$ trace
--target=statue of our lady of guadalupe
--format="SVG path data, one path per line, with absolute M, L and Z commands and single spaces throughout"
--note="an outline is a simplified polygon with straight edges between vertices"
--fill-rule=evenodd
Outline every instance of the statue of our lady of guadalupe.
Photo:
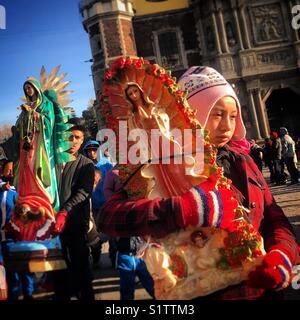
M 115 169 L 119 169 L 121 179 L 127 192 L 132 196 L 152 199 L 156 197 L 168 197 L 180 194 L 188 190 L 193 186 L 205 181 L 208 176 L 217 170 L 211 163 L 211 156 L 208 151 L 206 159 L 202 159 L 203 165 L 202 171 L 198 170 L 196 158 L 201 153 L 203 157 L 203 148 L 198 150 L 199 145 L 203 147 L 206 141 L 200 125 L 192 115 L 193 111 L 185 104 L 182 93 L 178 88 L 173 78 L 162 68 L 157 65 L 152 65 L 144 59 L 126 59 L 120 58 L 106 74 L 102 94 L 102 111 L 108 128 L 113 129 L 118 137 L 123 136 L 118 125 L 120 121 L 126 121 L 128 132 L 128 164 L 119 163 Z M 133 133 L 135 128 L 142 130 L 147 139 L 139 139 L 138 143 L 133 142 L 138 132 Z M 130 157 L 136 151 L 140 158 L 140 163 L 132 163 Z M 196 136 L 197 130 L 200 136 L 198 146 Z M 185 135 L 187 131 L 191 133 L 189 138 Z
M 156 197 L 165 198 L 180 195 L 195 186 L 199 186 L 198 191 L 208 180 L 212 181 L 213 188 L 217 190 L 231 188 L 231 182 L 224 177 L 222 170 L 216 164 L 216 151 L 210 142 L 207 132 L 197 137 L 197 129 L 201 129 L 194 112 L 189 106 L 182 91 L 178 87 L 175 80 L 165 69 L 144 59 L 133 59 L 128 57 L 116 60 L 104 76 L 103 90 L 101 95 L 102 111 L 107 127 L 115 131 L 118 138 L 123 134 L 117 121 L 126 120 L 129 131 L 141 128 L 148 136 L 155 128 L 163 138 L 168 139 L 175 152 L 169 154 L 171 159 L 188 151 L 192 161 L 188 163 L 184 162 L 164 164 L 160 153 L 153 152 L 153 145 L 147 141 L 142 143 L 141 149 L 149 151 L 149 160 L 139 164 L 117 164 L 116 168 L 119 172 L 119 179 L 129 198 L 141 198 L 152 199 Z M 264 253 L 262 238 L 247 221 L 243 219 L 244 208 L 238 207 L 234 212 L 234 219 L 227 230 L 215 226 L 207 227 L 199 227 L 191 226 L 174 232 L 161 239 L 149 238 L 138 254 L 143 257 L 155 284 L 155 295 L 157 299 L 189 299 L 209 294 L 245 280 L 250 270 L 261 262 L 261 257 Z M 172 133 L 175 128 L 184 135 L 185 129 L 192 133 L 189 139 L 184 139 L 184 144 Z M 200 196 L 198 204 L 203 212 L 207 211 L 208 201 Z M 193 170 L 199 160 L 203 162 L 202 170 Z M 203 144 L 203 149 L 197 149 L 198 141 Z M 129 132 L 128 147 L 132 147 L 132 143 Z M 202 158 L 195 157 L 202 152 Z M 239 239 L 234 242 L 228 239 Z M 182 147 L 176 149 L 178 143 Z M 214 209 L 214 214 L 220 211 Z M 236 266 L 231 261 L 237 261 Z
M 14 183 L 18 193 L 17 201 L 11 221 L 11 227 L 16 235 L 16 239 L 20 241 L 27 241 L 42 240 L 50 238 L 55 218 L 55 214 L 59 209 L 59 203 L 58 188 L 55 169 L 57 165 L 66 163 L 71 160 L 71 155 L 66 152 L 70 147 L 67 130 L 71 126 L 67 124 L 68 118 L 65 112 L 69 110 L 63 107 L 68 104 L 71 100 L 64 98 L 73 91 L 63 90 L 70 82 L 61 82 L 65 75 L 57 76 L 60 67 L 55 68 L 48 78 L 47 78 L 44 66 L 41 71 L 41 77 L 40 84 L 35 78 L 28 78 L 25 82 L 23 87 L 25 95 L 25 103 L 21 105 L 21 113 L 16 123 L 17 135 L 17 147 L 19 150 L 19 159 L 16 170 Z

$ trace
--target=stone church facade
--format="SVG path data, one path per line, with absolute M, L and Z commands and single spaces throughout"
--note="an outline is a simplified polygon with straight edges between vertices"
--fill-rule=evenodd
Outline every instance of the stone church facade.
M 247 137 L 261 139 L 269 136 L 270 130 L 278 130 L 280 126 L 285 126 L 295 135 L 300 135 L 300 31 L 292 27 L 292 8 L 300 4 L 298 0 L 182 0 L 174 1 L 164 0 L 81 0 L 81 10 L 84 28 L 89 34 L 93 59 L 92 70 L 96 94 L 101 90 L 101 78 L 104 71 L 114 59 L 120 56 L 141 56 L 166 68 L 172 70 L 172 74 L 178 77 L 191 65 L 209 65 L 218 70 L 234 87 L 240 99 L 243 119 L 247 128 Z M 99 116 L 101 119 L 101 106 L 96 105 Z

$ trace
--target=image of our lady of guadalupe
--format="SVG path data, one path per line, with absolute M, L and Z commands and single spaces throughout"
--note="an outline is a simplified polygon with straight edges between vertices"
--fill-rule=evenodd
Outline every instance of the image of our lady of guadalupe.
M 31 77 L 26 80 L 23 86 L 25 97 L 22 99 L 26 102 L 20 106 L 21 111 L 16 124 L 15 148 L 19 151 L 19 158 L 17 162 L 14 183 L 18 193 L 17 201 L 11 221 L 11 226 L 16 235 L 16 239 L 29 241 L 49 239 L 55 219 L 55 214 L 59 209 L 59 204 L 58 187 L 55 169 L 57 165 L 65 163 L 71 160 L 71 156 L 66 151 L 70 148 L 70 144 L 67 140 L 68 136 L 67 130 L 70 126 L 67 124 L 68 118 L 64 106 L 70 101 L 64 98 L 72 91 L 63 91 L 69 82 L 61 82 L 64 75 L 57 77 L 58 67 L 46 78 L 46 72 L 42 67 L 40 84 L 36 79 Z

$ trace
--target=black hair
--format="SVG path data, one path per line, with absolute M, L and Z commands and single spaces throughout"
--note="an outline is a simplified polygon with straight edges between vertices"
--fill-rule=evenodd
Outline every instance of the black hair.
M 32 97 L 31 97 L 26 94 L 25 87 L 26 84 L 30 85 L 33 89 L 35 93 L 36 97 L 38 97 L 39 93 L 36 88 L 30 81 L 26 81 L 23 86 L 24 94 L 25 92 L 26 99 L 30 99 L 28 100 L 32 101 Z
M 86 131 L 84 124 L 84 120 L 82 118 L 74 117 L 75 118 L 71 118 L 68 120 L 68 124 L 70 124 L 73 126 L 68 129 L 68 131 L 70 131 L 77 130 L 82 132 L 85 137 Z
M 3 171 L 5 167 L 8 163 L 12 162 L 13 164 L 13 160 L 9 159 L 3 159 L 1 162 L 1 168 Z

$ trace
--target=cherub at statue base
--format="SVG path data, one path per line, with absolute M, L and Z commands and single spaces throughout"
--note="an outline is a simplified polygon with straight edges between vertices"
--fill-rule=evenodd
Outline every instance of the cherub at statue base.
M 150 244 L 143 253 L 143 257 L 150 273 L 154 280 L 155 286 L 155 297 L 158 299 L 169 300 L 182 300 L 195 298 L 201 296 L 205 296 L 222 289 L 230 285 L 235 285 L 247 279 L 249 272 L 261 263 L 262 258 L 265 253 L 260 235 L 242 218 L 233 222 L 232 229 L 229 231 L 218 228 L 204 227 L 198 228 L 192 227 L 173 233 L 169 235 L 158 243 Z

